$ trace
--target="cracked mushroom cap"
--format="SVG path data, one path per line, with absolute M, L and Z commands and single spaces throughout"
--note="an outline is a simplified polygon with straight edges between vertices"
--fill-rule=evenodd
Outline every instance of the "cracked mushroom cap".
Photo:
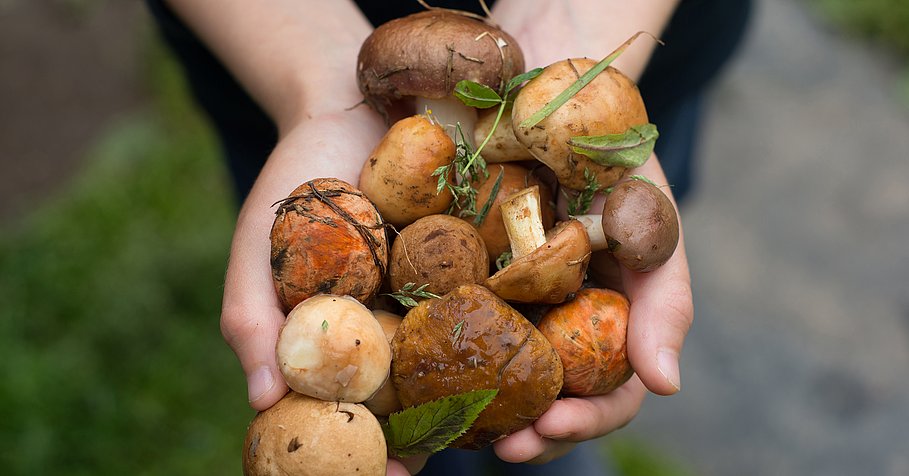
M 563 302 L 571 295 L 581 288 L 591 255 L 590 242 L 584 226 L 576 220 L 568 220 L 557 225 L 551 232 L 551 236 L 546 243 L 528 254 L 518 258 L 486 280 L 484 285 L 502 299 L 515 302 L 556 304 Z
M 549 408 L 561 389 L 563 376 L 562 367 L 558 355 L 539 330 L 506 303 L 481 286 L 471 284 L 461 286 L 439 299 L 430 299 L 422 302 L 408 313 L 395 335 L 393 342 L 393 379 L 404 407 L 414 406 L 447 396 L 483 389 L 498 389 L 498 393 L 466 433 L 453 442 L 452 447 L 478 449 L 530 425 Z
M 383 112 L 393 103 L 404 97 L 415 96 L 438 99 L 449 96 L 457 82 L 466 79 L 500 90 L 505 82 L 524 71 L 523 55 L 514 38 L 496 27 L 472 17 L 448 11 L 430 10 L 390 21 L 380 26 L 364 41 L 358 56 L 357 76 L 359 87 L 366 100 L 374 109 Z

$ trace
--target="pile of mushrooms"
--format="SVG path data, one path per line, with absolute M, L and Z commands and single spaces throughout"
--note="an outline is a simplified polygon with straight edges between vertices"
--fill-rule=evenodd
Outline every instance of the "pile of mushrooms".
M 499 92 L 525 68 L 516 40 L 486 21 L 452 11 L 434 9 L 383 24 L 362 44 L 356 75 L 366 103 L 389 120 L 389 130 L 365 161 L 356 186 L 332 178 L 316 179 L 300 186 L 278 205 L 271 234 L 274 286 L 288 314 L 276 347 L 277 362 L 291 391 L 279 404 L 259 414 L 250 426 L 243 457 L 247 474 L 291 474 L 309 458 L 326 458 L 311 441 L 321 435 L 357 434 L 351 441 L 378 440 L 362 444 L 324 474 L 383 474 L 386 448 L 379 424 L 391 413 L 471 390 L 495 389 L 498 393 L 467 431 L 450 446 L 477 449 L 531 425 L 559 397 L 596 395 L 614 390 L 633 374 L 624 352 L 629 303 L 619 292 L 603 289 L 582 289 L 593 253 L 605 249 L 635 272 L 650 271 L 670 258 L 678 238 L 678 222 L 668 198 L 646 181 L 629 178 L 625 168 L 598 164 L 577 153 L 568 143 L 575 136 L 619 133 L 647 120 L 640 97 L 627 99 L 627 84 L 636 93 L 633 82 L 611 68 L 537 125 L 522 127 L 526 118 L 566 88 L 574 77 L 593 66 L 589 60 L 566 60 L 546 68 L 520 90 L 504 117 L 468 107 L 451 95 L 457 83 L 465 79 Z M 603 215 L 586 215 L 555 222 L 555 197 L 567 188 L 579 194 L 592 178 L 609 193 Z M 485 175 L 464 177 L 450 165 L 479 144 L 484 144 Z M 464 201 L 442 182 L 472 189 L 477 209 L 465 214 Z M 535 326 L 521 311 L 537 306 L 544 318 Z

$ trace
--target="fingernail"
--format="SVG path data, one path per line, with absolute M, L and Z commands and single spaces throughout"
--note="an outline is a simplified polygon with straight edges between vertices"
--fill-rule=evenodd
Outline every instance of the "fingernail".
M 674 387 L 677 393 L 680 389 L 680 381 L 678 361 L 678 355 L 674 351 L 666 350 L 662 350 L 658 352 L 657 359 L 658 369 L 660 372 L 670 385 Z
M 271 370 L 268 366 L 261 366 L 252 373 L 248 379 L 248 388 L 249 402 L 252 403 L 256 401 L 272 389 L 275 385 L 275 380 Z

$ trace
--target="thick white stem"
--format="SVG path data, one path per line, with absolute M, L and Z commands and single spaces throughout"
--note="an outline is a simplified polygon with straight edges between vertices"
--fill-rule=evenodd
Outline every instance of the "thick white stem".
M 505 227 L 511 245 L 513 260 L 529 254 L 547 242 L 542 220 L 539 187 L 535 185 L 524 189 L 512 195 L 500 205 Z
M 602 224 L 602 215 L 589 214 L 571 217 L 582 223 L 589 237 L 592 251 L 597 251 L 607 249 L 608 247 L 607 239 L 604 232 Z
M 473 144 L 473 133 L 478 114 L 475 109 L 466 105 L 452 95 L 442 99 L 431 99 L 416 97 L 416 114 L 428 114 L 433 120 L 441 125 L 456 144 L 463 139 L 458 137 L 456 124 L 459 124 L 464 139 L 472 148 L 477 144 Z

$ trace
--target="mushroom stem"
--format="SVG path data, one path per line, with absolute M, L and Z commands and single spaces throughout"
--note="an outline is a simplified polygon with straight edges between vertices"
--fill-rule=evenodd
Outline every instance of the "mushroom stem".
M 572 216 L 584 226 L 590 241 L 591 251 L 598 251 L 608 249 L 608 242 L 602 224 L 602 215 L 590 214 L 586 215 Z
M 511 245 L 513 260 L 529 254 L 546 243 L 546 236 L 542 221 L 539 186 L 535 185 L 524 189 L 512 195 L 501 204 L 502 217 Z
M 475 109 L 466 105 L 452 95 L 441 99 L 434 99 L 419 97 L 415 98 L 417 114 L 429 114 L 433 120 L 442 126 L 454 143 L 467 142 L 473 148 L 473 139 L 475 124 L 477 120 L 477 113 Z M 458 137 L 456 124 L 459 124 L 463 137 Z

